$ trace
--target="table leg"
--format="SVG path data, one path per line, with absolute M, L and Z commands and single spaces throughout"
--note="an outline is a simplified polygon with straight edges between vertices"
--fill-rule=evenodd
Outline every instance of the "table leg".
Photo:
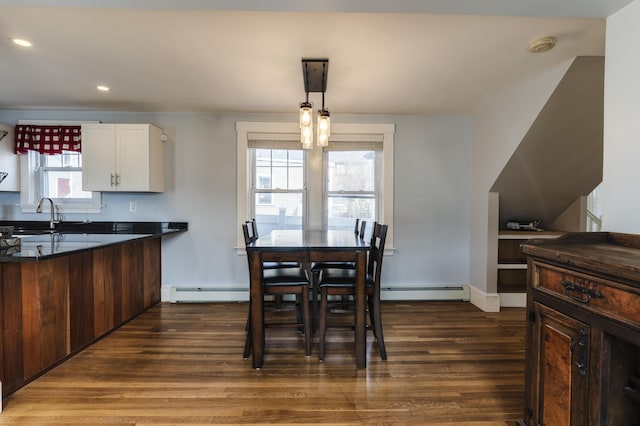
M 357 368 L 366 368 L 366 281 L 366 251 L 358 251 L 356 255 L 356 299 L 355 338 L 356 360 Z
M 250 265 L 250 299 L 251 319 L 252 359 L 252 364 L 253 368 L 262 368 L 263 362 L 265 341 L 264 318 L 264 310 L 263 312 L 264 298 L 263 289 L 261 284 L 262 270 L 262 263 L 259 251 L 250 250 L 248 253 Z

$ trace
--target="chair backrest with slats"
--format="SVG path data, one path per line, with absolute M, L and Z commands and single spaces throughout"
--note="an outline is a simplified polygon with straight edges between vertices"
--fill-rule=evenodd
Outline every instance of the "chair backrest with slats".
M 360 225 L 359 234 L 358 232 L 355 234 L 358 234 L 361 240 L 362 239 L 364 238 L 364 236 L 366 228 L 366 221 L 362 220 Z
M 251 226 L 254 239 L 258 239 L 259 237 L 257 225 L 255 217 L 250 220 L 246 222 L 250 224 L 250 226 Z
M 248 245 L 256 240 L 257 240 L 257 238 L 254 233 L 251 225 L 249 222 L 245 222 L 247 223 L 242 224 L 243 235 L 244 237 L 245 245 Z
M 380 224 L 374 222 L 370 244 L 371 247 L 369 255 L 368 268 L 367 272 L 374 278 L 374 291 L 379 292 L 380 288 L 380 282 L 385 243 L 388 225 Z

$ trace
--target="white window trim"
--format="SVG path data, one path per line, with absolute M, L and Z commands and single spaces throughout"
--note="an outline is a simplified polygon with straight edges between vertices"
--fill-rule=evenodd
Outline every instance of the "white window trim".
M 20 154 L 20 205 L 22 213 L 35 213 L 38 204 L 40 199 L 36 193 L 36 186 L 29 174 L 33 168 L 32 160 L 32 156 L 28 154 Z M 71 201 L 65 202 L 65 199 L 53 199 L 61 214 L 70 213 L 100 213 L 102 208 L 100 192 L 92 192 L 92 198 L 85 201 Z M 31 120 L 19 120 L 18 125 L 80 125 L 88 122 L 82 121 Z M 96 123 L 92 120 L 91 123 Z
M 256 122 L 236 122 L 237 140 L 237 222 L 236 226 L 237 234 L 236 246 L 239 252 L 244 252 L 244 239 L 240 226 L 248 219 L 250 186 L 250 174 L 248 158 L 248 146 L 249 136 L 262 138 L 295 140 L 299 138 L 300 131 L 298 123 Z M 337 123 L 332 123 L 331 130 L 331 139 L 355 140 L 368 139 L 367 135 L 381 135 L 383 143 L 381 176 L 382 180 L 380 199 L 381 206 L 379 222 L 389 224 L 385 252 L 392 252 L 394 245 L 393 241 L 394 169 L 394 146 L 395 124 Z M 306 178 L 308 195 L 305 208 L 308 218 L 305 223 L 305 228 L 314 229 L 321 227 L 323 222 L 322 187 L 323 183 L 322 168 L 323 149 L 314 144 L 314 148 L 307 151 L 310 156 L 306 173 Z M 309 179 L 310 170 L 314 170 L 314 180 Z M 318 212 L 316 217 L 310 217 L 314 212 Z

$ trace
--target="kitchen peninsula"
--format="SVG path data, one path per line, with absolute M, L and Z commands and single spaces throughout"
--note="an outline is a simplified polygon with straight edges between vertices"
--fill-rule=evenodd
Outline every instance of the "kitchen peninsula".
M 61 223 L 52 233 L 47 222 L 17 222 L 3 221 L 0 226 L 13 226 L 13 236 L 20 236 L 20 245 L 0 249 L 0 321 L 2 328 L 0 339 L 0 377 L 3 397 L 14 392 L 59 363 L 160 301 L 161 271 L 161 241 L 163 236 L 186 231 L 187 222 L 101 222 Z

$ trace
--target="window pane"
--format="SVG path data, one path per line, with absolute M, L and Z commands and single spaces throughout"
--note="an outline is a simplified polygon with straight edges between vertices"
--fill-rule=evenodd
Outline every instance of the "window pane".
M 295 166 L 302 167 L 303 155 L 303 151 L 301 150 L 289 150 L 289 161 L 291 166 Z
M 301 150 L 288 150 L 288 163 L 289 167 L 288 174 L 288 189 L 302 189 L 304 184 L 303 151 Z
M 256 180 L 255 184 L 257 189 L 272 189 L 271 174 L 271 167 L 256 167 Z
M 52 198 L 92 198 L 92 193 L 82 190 L 82 171 L 45 171 L 45 192 L 44 196 Z
M 375 151 L 328 151 L 328 191 L 375 191 Z
M 62 157 L 62 165 L 65 167 L 82 167 L 81 154 L 76 152 L 64 151 L 63 150 Z
M 41 160 L 41 165 L 52 167 L 61 167 L 62 165 L 62 155 L 42 155 Z
M 256 165 L 258 167 L 271 167 L 271 150 L 261 149 L 256 149 L 255 151 Z
M 286 166 L 287 161 L 288 159 L 287 150 L 275 150 L 275 149 L 271 151 L 272 153 L 272 160 L 275 166 L 276 165 L 282 165 Z
M 275 229 L 302 229 L 303 196 L 302 193 L 272 193 L 258 192 L 255 196 L 255 216 L 259 229 L 259 234 L 265 234 Z
M 329 229 L 354 229 L 355 219 L 358 218 L 367 221 L 367 227 L 371 226 L 375 219 L 376 203 L 374 195 L 351 196 L 337 195 L 328 195 L 328 225 Z
M 53 167 L 72 167 L 77 168 L 82 167 L 81 154 L 76 152 L 68 151 L 63 151 L 61 154 L 49 155 L 42 154 L 41 157 L 40 162 L 42 166 Z
M 294 167 L 289 169 L 289 178 L 288 189 L 299 190 L 303 189 L 304 181 L 304 169 L 301 167 Z
M 302 150 L 280 150 L 256 149 L 255 182 L 257 189 L 272 189 L 289 190 L 287 189 L 299 190 L 303 188 L 304 184 L 304 180 L 303 155 Z
M 285 167 L 275 167 L 272 169 L 273 177 L 273 189 L 289 189 L 288 184 L 288 169 L 285 165 Z

